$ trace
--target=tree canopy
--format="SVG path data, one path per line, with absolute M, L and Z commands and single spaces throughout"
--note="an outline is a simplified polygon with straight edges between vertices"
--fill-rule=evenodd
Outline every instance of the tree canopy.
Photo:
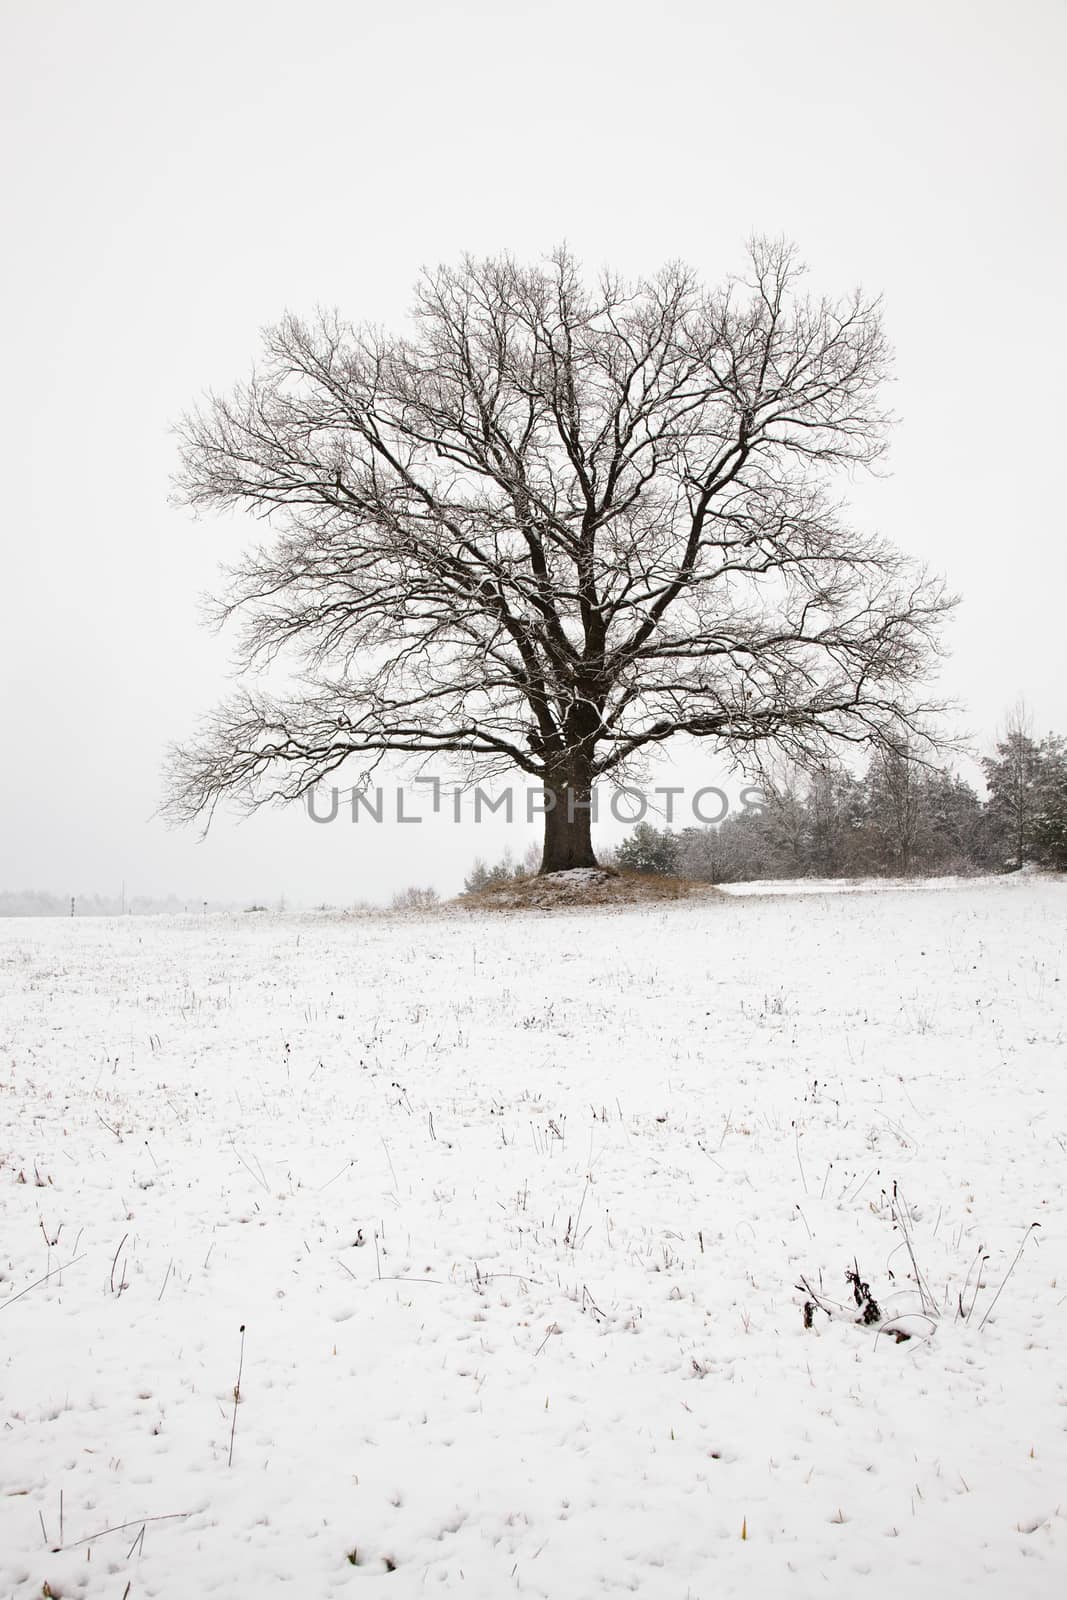
M 711 290 L 678 263 L 632 283 L 609 271 L 587 285 L 568 249 L 531 268 L 504 257 L 425 272 L 417 284 L 410 331 L 397 336 L 323 312 L 307 322 L 290 315 L 265 333 L 262 361 L 251 378 L 184 419 L 178 500 L 200 511 L 238 508 L 265 522 L 269 536 L 228 568 L 215 617 L 238 622 L 243 683 L 170 758 L 167 809 L 176 820 L 207 816 L 225 795 L 251 805 L 296 799 L 346 763 L 362 776 L 386 756 L 447 762 L 463 778 L 521 771 L 550 793 L 543 870 L 593 864 L 587 801 L 597 780 L 619 778 L 679 733 L 713 740 L 740 760 L 770 743 L 798 759 L 821 759 L 841 739 L 901 748 L 930 737 L 938 706 L 925 687 L 950 599 L 941 583 L 878 536 L 853 528 L 831 491 L 834 474 L 878 462 L 889 423 L 880 395 L 890 362 L 877 302 L 858 292 L 837 300 L 807 296 L 796 251 L 781 241 L 755 240 L 744 273 Z M 282 666 L 289 680 L 281 691 L 267 681 Z

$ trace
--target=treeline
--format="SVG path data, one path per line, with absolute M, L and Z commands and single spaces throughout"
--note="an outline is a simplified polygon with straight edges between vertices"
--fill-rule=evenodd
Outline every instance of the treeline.
M 197 900 L 183 901 L 173 894 L 164 899 L 136 896 L 124 901 L 121 896 L 83 895 L 69 896 L 36 890 L 0 891 L 0 917 L 111 916 L 123 914 L 141 915 L 224 909 L 216 903 Z
M 840 768 L 807 773 L 792 769 L 763 784 L 763 809 L 734 814 L 715 827 L 673 830 L 640 823 L 616 852 L 616 865 L 625 869 L 673 875 L 714 882 L 801 876 L 929 875 L 1012 869 L 1031 863 L 1067 870 L 1067 740 L 1053 735 L 1038 743 L 1022 730 L 1009 731 L 984 766 L 989 796 L 983 802 L 973 788 L 951 771 L 933 769 L 903 755 L 880 753 L 860 778 Z

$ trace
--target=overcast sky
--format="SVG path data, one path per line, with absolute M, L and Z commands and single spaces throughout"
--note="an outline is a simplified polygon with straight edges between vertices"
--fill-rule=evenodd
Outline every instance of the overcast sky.
M 415 880 L 454 892 L 473 853 L 491 853 L 510 836 L 505 828 L 314 826 L 300 812 L 218 820 L 205 843 L 155 822 L 162 751 L 226 690 L 227 646 L 199 625 L 198 597 L 252 533 L 242 518 L 197 521 L 166 503 L 175 450 L 170 425 L 202 392 L 247 374 L 263 324 L 323 303 L 361 320 L 400 324 L 420 265 L 506 249 L 533 260 L 565 237 L 592 270 L 608 263 L 631 275 L 683 257 L 712 283 L 738 267 L 750 232 L 783 233 L 798 243 L 818 290 L 879 289 L 898 361 L 891 477 L 850 489 L 857 515 L 942 572 L 962 594 L 943 686 L 962 700 L 978 746 L 987 749 L 1009 704 L 1025 693 L 1039 729 L 1067 732 L 1066 558 L 1062 492 L 1065 252 L 1063 63 L 1067 57 L 1067 7 L 1062 0 L 792 0 L 543 4 L 364 3 L 360 0 L 4 1 L 6 359 L 4 376 L 3 751 L 0 888 L 142 893 L 309 903 L 382 897 Z M 712 783 L 727 770 L 710 751 L 701 769 Z

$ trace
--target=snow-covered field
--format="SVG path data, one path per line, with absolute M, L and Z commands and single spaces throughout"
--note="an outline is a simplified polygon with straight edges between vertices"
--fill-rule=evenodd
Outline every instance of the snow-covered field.
M 864 892 L 881 894 L 889 890 L 927 894 L 936 889 L 969 887 L 975 879 L 957 876 L 939 878 L 892 879 L 888 878 L 823 878 L 765 879 L 723 884 L 719 886 L 718 892 L 734 896 L 802 896 Z
M 310 916 L 0 922 L 0 1596 L 129 1598 L 361 1595 L 368 1579 L 385 1594 L 770 1600 L 780 1596 L 1051 1597 L 1067 1582 L 1067 959 L 1067 884 L 1029 879 L 917 892 L 703 901 L 614 911 L 342 919 Z M 844 1274 L 856 1262 L 882 1316 L 863 1325 Z M 804 1327 L 802 1277 L 835 1312 Z M 914 1333 L 905 1343 L 880 1329 L 893 1318 Z

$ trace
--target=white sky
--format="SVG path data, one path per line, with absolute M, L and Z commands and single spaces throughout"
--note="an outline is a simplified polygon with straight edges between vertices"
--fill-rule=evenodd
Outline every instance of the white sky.
M 526 844 L 525 832 L 501 828 L 312 826 L 300 812 L 218 821 L 206 842 L 154 822 L 162 749 L 223 693 L 227 648 L 198 625 L 197 597 L 252 532 L 241 519 L 194 522 L 165 501 L 175 453 L 169 425 L 205 389 L 246 375 L 264 324 L 324 302 L 359 320 L 399 323 L 419 265 L 505 249 L 532 259 L 565 237 L 587 263 L 635 273 L 681 256 L 713 282 L 737 266 L 749 232 L 784 233 L 799 244 L 818 290 L 881 289 L 898 364 L 892 478 L 854 487 L 857 511 L 962 590 L 944 687 L 967 703 L 965 723 L 986 748 L 1011 701 L 1025 693 L 1039 730 L 1067 731 L 1066 564 L 1062 506 L 1065 242 L 1063 64 L 1067 56 L 1067 6 L 1060 0 L 902 0 L 880 5 L 824 0 L 490 4 L 366 4 L 359 0 L 189 0 L 166 6 L 135 0 L 3 0 L 5 282 L 3 704 L 0 888 L 142 893 L 340 903 L 422 880 L 452 892 L 473 855 Z M 688 771 L 711 783 L 726 773 L 712 752 Z

